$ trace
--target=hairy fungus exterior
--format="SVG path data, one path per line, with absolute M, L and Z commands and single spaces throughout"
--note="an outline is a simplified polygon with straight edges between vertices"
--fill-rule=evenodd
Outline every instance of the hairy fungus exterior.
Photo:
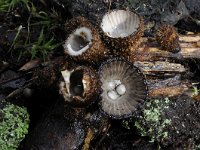
M 117 59 L 111 59 L 102 64 L 99 71 L 101 83 L 102 83 L 101 87 L 102 91 L 101 96 L 100 106 L 103 112 L 108 115 L 114 118 L 118 119 L 123 117 L 127 117 L 133 114 L 137 109 L 144 101 L 146 97 L 147 91 L 145 80 L 143 76 L 135 66 L 131 63 L 125 60 Z
M 103 37 L 106 43 L 109 48 L 114 49 L 114 53 L 121 56 L 121 55 L 125 55 L 126 56 L 131 54 L 131 52 L 136 50 L 139 46 L 141 42 L 141 38 L 143 34 L 144 29 L 143 18 L 137 14 L 130 11 L 124 10 L 115 10 L 110 12 L 109 12 L 104 15 L 101 24 L 101 30 L 103 33 Z
M 100 87 L 100 83 L 97 76 L 96 71 L 91 68 L 83 66 L 80 66 L 71 71 L 67 70 L 61 71 L 64 81 L 61 81 L 59 86 L 60 90 L 60 94 L 63 96 L 64 100 L 74 106 L 83 107 L 88 105 L 97 99 L 97 97 L 99 94 Z
M 165 24 L 163 25 L 161 25 L 158 29 L 156 33 L 156 39 L 157 41 L 160 45 L 163 50 L 166 50 L 170 52 L 176 53 L 180 51 L 179 38 L 178 34 L 176 30 L 173 26 Z
M 66 25 L 67 37 L 67 38 L 64 45 L 63 45 L 65 53 L 72 57 L 74 59 L 80 61 L 95 62 L 106 57 L 106 53 L 107 53 L 104 45 L 97 30 L 88 20 L 83 17 L 77 17 L 68 21 Z

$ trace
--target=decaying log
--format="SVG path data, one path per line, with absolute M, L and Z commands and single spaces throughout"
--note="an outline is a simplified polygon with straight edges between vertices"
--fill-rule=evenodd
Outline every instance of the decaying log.
M 188 34 L 186 35 L 179 35 L 179 38 L 181 51 L 177 53 L 172 53 L 161 49 L 157 42 L 156 43 L 155 39 L 149 38 L 143 38 L 143 42 L 140 47 L 130 58 L 130 60 L 134 61 L 134 65 L 138 67 L 143 73 L 146 77 L 146 79 L 149 91 L 149 97 L 153 98 L 164 97 L 169 97 L 179 95 L 186 92 L 190 89 L 192 88 L 192 84 L 188 81 L 182 81 L 181 79 L 181 75 L 188 73 L 189 69 L 185 68 L 183 65 L 176 63 L 172 63 L 169 61 L 174 60 L 182 60 L 190 58 L 200 59 L 200 35 Z
M 146 80 L 148 88 L 148 93 L 149 97 L 153 98 L 168 97 L 177 96 L 175 95 L 180 95 L 185 92 L 190 88 L 192 84 L 188 81 L 182 81 L 181 77 L 184 72 L 185 74 L 187 70 L 183 65 L 176 63 L 171 63 L 166 61 L 144 62 L 143 62 L 138 61 L 134 63 L 141 71 L 146 76 Z
M 162 79 L 158 78 L 154 78 L 147 76 L 146 78 L 146 82 L 149 90 L 151 91 L 151 90 L 163 88 L 168 87 L 173 87 L 185 84 L 185 85 L 189 82 L 183 81 L 185 82 L 181 81 L 181 75 L 179 74 L 177 75 L 176 75 L 173 77 L 165 78 L 167 79 L 161 78 Z
M 178 86 L 164 87 L 156 89 L 150 90 L 149 93 L 149 97 L 153 98 L 166 97 L 171 97 L 183 94 L 184 92 L 188 90 L 188 88 L 184 85 L 180 85 Z
M 164 79 L 154 78 L 147 76 L 146 81 L 147 79 L 147 84 L 149 91 L 149 97 L 153 98 L 166 97 L 170 97 L 180 95 L 185 92 L 192 87 L 192 83 L 191 83 L 188 81 L 182 81 L 181 78 L 181 74 L 178 74 L 173 77 L 171 77 Z
M 186 72 L 186 68 L 183 65 L 175 63 L 171 63 L 166 61 L 161 61 L 149 62 L 145 61 L 143 62 L 137 61 L 133 64 L 136 66 L 146 75 L 150 75 L 169 74 L 167 75 L 173 74 L 182 73 Z
M 200 36 L 198 35 L 194 36 L 196 35 L 189 34 L 191 35 L 184 35 L 186 36 L 180 35 L 179 36 L 179 41 L 182 43 L 188 43 L 199 42 L 200 40 Z
M 153 41 L 149 38 L 145 38 L 144 37 L 143 42 L 138 50 L 134 52 L 131 58 L 130 56 L 130 60 L 137 61 L 149 61 L 162 60 L 166 60 L 167 58 L 176 59 L 180 59 L 195 58 L 199 59 L 200 57 L 200 36 L 198 35 L 180 35 L 179 38 L 181 51 L 177 53 L 172 53 L 161 49 L 157 42 Z

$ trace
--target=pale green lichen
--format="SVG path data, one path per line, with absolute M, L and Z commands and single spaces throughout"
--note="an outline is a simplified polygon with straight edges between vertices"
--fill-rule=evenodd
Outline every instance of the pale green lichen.
M 167 139 L 169 135 L 166 129 L 167 126 L 168 128 L 171 124 L 171 119 L 169 118 L 163 118 L 162 115 L 163 110 L 168 108 L 171 102 L 170 101 L 168 98 L 166 98 L 162 100 L 152 100 L 148 101 L 145 103 L 145 107 L 142 113 L 142 116 L 135 122 L 135 126 L 138 130 L 141 135 L 144 136 L 149 136 L 151 140 L 149 141 L 154 142 L 155 140 L 160 141 Z
M 0 149 L 3 150 L 14 150 L 18 147 L 20 142 L 24 139 L 26 134 L 28 133 L 29 122 L 29 115 L 26 109 L 12 104 L 7 103 L 0 111 Z
M 127 129 L 130 129 L 130 125 L 128 120 L 123 120 L 121 123 L 122 126 Z

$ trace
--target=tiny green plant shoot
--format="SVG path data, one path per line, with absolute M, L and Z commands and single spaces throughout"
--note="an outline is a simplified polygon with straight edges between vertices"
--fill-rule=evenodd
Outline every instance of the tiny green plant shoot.
M 42 28 L 39 36 L 36 42 L 32 43 L 28 43 L 28 44 L 25 43 L 23 47 L 27 50 L 25 51 L 21 51 L 18 59 L 25 55 L 29 57 L 31 58 L 29 59 L 42 58 L 44 62 L 46 59 L 52 54 L 54 49 L 55 49 L 63 43 L 56 43 L 56 45 L 53 37 L 47 41 L 44 34 L 44 28 Z M 10 53 L 12 54 L 14 50 L 13 48 L 15 44 L 16 44 L 20 33 L 22 29 L 22 26 L 20 25 L 17 30 L 17 32 L 12 43 L 8 52 L 12 52 Z
M 26 7 L 30 7 L 28 6 L 29 0 L 0 0 L 0 12 L 10 12 L 17 4 L 21 4 L 25 6 Z
M 58 23 L 60 18 L 60 14 L 54 9 L 53 8 L 49 14 L 44 11 L 41 11 L 37 12 L 36 9 L 33 11 L 32 12 L 33 17 L 34 17 L 38 19 L 39 19 L 39 21 L 31 23 L 30 26 L 33 26 L 40 25 L 48 27 L 48 28 L 53 26 L 57 24 Z
M 20 25 L 17 30 L 17 32 L 11 45 L 8 52 L 10 52 L 15 44 L 16 44 L 18 37 L 22 29 L 22 25 Z
M 61 45 L 61 43 L 55 44 L 54 43 L 54 39 L 53 37 L 48 41 L 45 40 L 44 34 L 44 30 L 42 29 L 39 36 L 38 41 L 37 41 L 32 45 L 30 53 L 31 55 L 31 59 L 33 59 L 37 57 L 37 56 L 44 59 L 43 60 L 44 62 L 47 56 L 48 55 L 56 48 Z
M 27 11 L 28 14 L 29 12 L 29 17 L 27 21 L 27 26 L 22 24 L 16 29 L 16 34 L 8 50 L 8 51 L 11 55 L 16 54 L 18 54 L 18 60 L 23 57 L 29 57 L 30 59 L 41 58 L 44 62 L 52 54 L 54 49 L 55 49 L 63 43 L 55 43 L 55 41 L 53 35 L 50 39 L 46 39 L 45 32 L 50 31 L 48 30 L 57 24 L 58 24 L 58 20 L 60 19 L 60 15 L 56 10 L 52 9 L 52 10 L 53 11 L 48 13 L 44 11 L 37 11 L 37 10 L 32 1 L 28 0 L 0 0 L 0 12 L 9 12 L 14 9 L 19 4 L 23 5 L 23 6 Z M 35 34 L 30 31 L 36 26 L 39 27 L 41 30 L 40 34 L 37 39 L 33 41 L 34 40 L 30 39 L 32 34 Z M 26 40 L 24 41 L 20 40 L 22 33 L 26 33 L 27 32 Z M 15 51 L 16 44 L 21 46 L 21 50 L 19 50 Z

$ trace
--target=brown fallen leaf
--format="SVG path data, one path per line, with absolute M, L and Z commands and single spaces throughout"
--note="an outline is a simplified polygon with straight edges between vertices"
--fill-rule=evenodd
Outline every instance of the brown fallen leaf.
M 36 67 L 41 63 L 40 59 L 34 59 L 36 60 L 32 60 L 28 62 L 19 69 L 18 71 L 26 71 L 32 69 Z

